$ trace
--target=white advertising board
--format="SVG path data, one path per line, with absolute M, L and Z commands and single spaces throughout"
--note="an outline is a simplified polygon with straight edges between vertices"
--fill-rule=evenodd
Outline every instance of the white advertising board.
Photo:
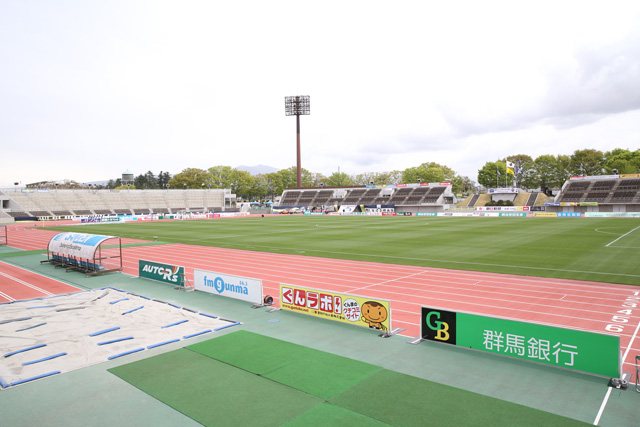
M 237 276 L 222 274 L 216 272 L 194 269 L 194 279 L 195 289 L 200 291 L 246 301 L 257 304 L 262 303 L 262 284 L 261 280 Z

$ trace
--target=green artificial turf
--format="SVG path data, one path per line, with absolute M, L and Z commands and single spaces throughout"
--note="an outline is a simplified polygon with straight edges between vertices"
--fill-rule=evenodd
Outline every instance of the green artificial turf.
M 182 349 L 110 369 L 109 371 L 162 402 L 206 426 L 278 426 L 285 420 L 294 418 L 321 403 L 320 399 L 234 367 L 192 351 Z
M 304 427 L 315 426 L 338 427 L 379 427 L 390 426 L 387 424 L 366 416 L 332 404 L 325 403 L 315 406 L 303 414 L 292 420 L 283 424 L 283 426 L 290 427 Z
M 585 423 L 523 406 L 474 393 L 387 370 L 381 370 L 331 401 L 334 404 L 368 416 L 395 426 L 449 426 L 453 427 L 468 426 L 483 426 L 554 427 L 587 426 Z
M 328 399 L 346 390 L 374 373 L 378 372 L 381 368 L 365 363 L 276 339 L 245 331 L 239 331 L 217 338 L 186 347 L 189 349 L 253 373 L 324 399 Z
M 134 238 L 293 254 L 437 267 L 633 284 L 640 284 L 640 265 L 631 254 L 640 249 L 640 219 L 600 218 L 486 218 L 327 216 L 283 216 L 279 217 L 245 218 L 199 221 L 155 222 L 77 226 L 55 229 L 114 235 Z
M 16 257 L 21 256 L 26 256 L 36 254 L 47 254 L 46 250 L 25 250 L 17 249 L 5 246 L 0 246 L 0 259 Z
M 206 426 L 223 425 L 246 426 L 288 425 L 365 426 L 387 425 L 400 426 L 522 426 L 569 427 L 587 424 L 542 411 L 391 371 L 361 362 L 245 331 L 239 331 L 196 344 L 186 348 L 114 368 L 109 371 L 141 390 Z M 266 361 L 260 365 L 253 361 L 261 359 Z

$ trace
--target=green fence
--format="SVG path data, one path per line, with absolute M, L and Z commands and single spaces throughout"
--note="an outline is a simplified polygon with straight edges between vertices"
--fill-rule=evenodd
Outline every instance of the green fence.
M 422 320 L 421 324 L 422 338 L 501 355 L 594 374 L 609 377 L 620 377 L 620 345 L 618 336 L 609 335 L 512 320 L 444 310 L 422 307 Z

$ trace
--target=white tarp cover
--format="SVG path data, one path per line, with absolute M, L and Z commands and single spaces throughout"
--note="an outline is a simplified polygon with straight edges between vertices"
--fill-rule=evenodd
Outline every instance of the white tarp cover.
M 58 234 L 51 239 L 48 246 L 49 251 L 60 255 L 73 256 L 85 259 L 93 259 L 95 251 L 100 244 L 106 240 L 114 238 L 114 236 L 109 236 L 90 234 L 66 232 Z
M 7 388 L 18 382 L 54 372 L 66 372 L 102 362 L 128 351 L 153 348 L 158 344 L 189 339 L 191 335 L 200 336 L 204 330 L 210 333 L 239 323 L 219 318 L 207 313 L 197 313 L 162 302 L 151 300 L 131 293 L 109 288 L 51 297 L 42 299 L 0 304 L 0 387 Z M 114 330 L 96 335 L 90 335 L 110 329 Z M 17 352 L 31 347 L 38 347 L 27 351 Z M 53 359 L 43 360 L 56 355 Z

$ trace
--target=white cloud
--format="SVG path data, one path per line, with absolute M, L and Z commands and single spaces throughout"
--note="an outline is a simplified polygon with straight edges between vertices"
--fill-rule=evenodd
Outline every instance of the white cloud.
M 349 173 L 402 169 L 428 161 L 440 161 L 473 178 L 484 162 L 515 153 L 560 154 L 583 148 L 637 148 L 640 71 L 640 31 L 637 27 L 640 3 L 624 1 L 600 3 L 576 2 L 436 2 L 330 1 L 302 6 L 299 2 L 120 1 L 82 2 L 78 0 L 63 4 L 12 1 L 0 3 L 0 57 L 4 58 L 0 74 L 0 186 L 21 182 L 66 178 L 88 181 L 117 177 L 125 168 L 138 173 L 218 165 L 263 164 L 284 168 L 295 164 L 295 119 L 283 116 L 284 95 L 311 94 L 311 116 L 301 118 L 303 167 L 327 175 L 338 168 Z

